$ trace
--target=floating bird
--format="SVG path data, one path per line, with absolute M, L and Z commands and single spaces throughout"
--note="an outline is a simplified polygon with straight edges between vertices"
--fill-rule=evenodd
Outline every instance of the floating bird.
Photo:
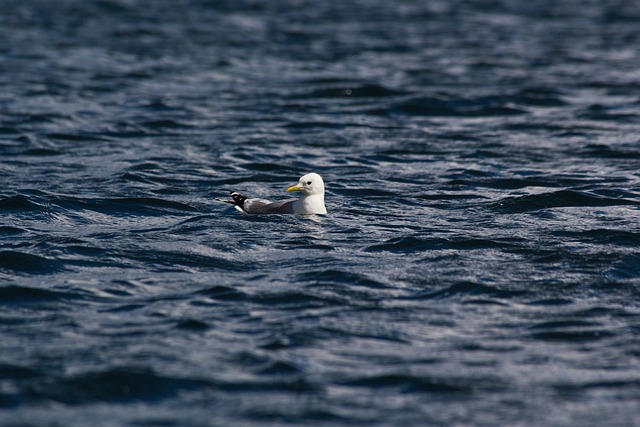
M 285 192 L 300 191 L 301 195 L 300 199 L 287 199 L 273 202 L 265 199 L 249 198 L 236 192 L 230 192 L 232 200 L 215 199 L 216 200 L 234 205 L 235 208 L 244 213 L 249 214 L 296 214 L 300 215 L 321 214 L 326 214 L 327 212 L 324 202 L 324 183 L 322 177 L 316 173 L 310 173 L 301 177 L 298 184 L 289 187 Z

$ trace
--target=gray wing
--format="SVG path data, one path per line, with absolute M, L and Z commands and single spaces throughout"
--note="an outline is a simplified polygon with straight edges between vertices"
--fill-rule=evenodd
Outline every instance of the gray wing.
M 261 199 L 247 199 L 242 207 L 244 211 L 250 214 L 294 214 L 293 204 L 298 200 L 296 199 L 289 199 L 273 202 Z

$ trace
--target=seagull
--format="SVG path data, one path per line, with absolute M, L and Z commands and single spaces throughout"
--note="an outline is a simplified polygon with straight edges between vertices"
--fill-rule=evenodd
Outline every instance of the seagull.
M 324 202 L 324 183 L 322 177 L 316 173 L 310 173 L 301 177 L 298 183 L 287 188 L 286 192 L 300 191 L 301 195 L 300 199 L 287 199 L 273 202 L 263 199 L 249 198 L 236 192 L 230 192 L 231 200 L 215 199 L 215 200 L 231 204 L 239 211 L 248 214 L 295 214 L 299 215 L 322 214 L 326 214 L 327 212 Z

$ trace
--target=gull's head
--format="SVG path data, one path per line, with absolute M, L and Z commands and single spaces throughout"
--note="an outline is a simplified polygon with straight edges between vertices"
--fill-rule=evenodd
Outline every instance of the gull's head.
M 285 192 L 300 191 L 303 196 L 318 195 L 316 194 L 324 195 L 324 184 L 323 180 L 320 175 L 314 173 L 310 173 L 301 177 L 298 184 L 291 186 Z

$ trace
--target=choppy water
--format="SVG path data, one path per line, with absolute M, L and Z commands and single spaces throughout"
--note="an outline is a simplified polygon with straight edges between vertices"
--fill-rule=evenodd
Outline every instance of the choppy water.
M 9 426 L 278 426 L 417 425 L 640 426 L 640 5 L 635 1 L 294 1 L 4 1 L 0 22 L 0 423 Z M 267 198 L 287 197 L 283 190 L 308 171 L 321 172 L 327 185 L 328 216 L 320 220 L 292 217 L 249 217 L 213 200 L 232 190 Z

